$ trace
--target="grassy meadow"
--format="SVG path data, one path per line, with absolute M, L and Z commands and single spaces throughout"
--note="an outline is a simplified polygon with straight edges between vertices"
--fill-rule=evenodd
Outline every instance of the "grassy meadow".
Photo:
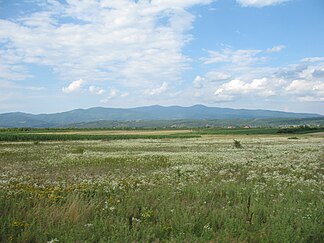
M 0 242 L 322 242 L 324 238 L 324 139 L 323 135 L 299 134 L 243 134 L 228 134 L 197 131 L 193 133 L 133 134 L 93 135 L 85 134 L 25 134 L 29 139 L 4 139 L 16 135 L 7 131 L 0 135 L 3 139 L 0 143 Z M 41 136 L 70 136 L 69 139 L 40 139 Z M 79 136 L 89 136 L 83 140 Z M 109 140 L 107 136 L 116 136 Z M 94 138 L 90 136 L 106 136 Z

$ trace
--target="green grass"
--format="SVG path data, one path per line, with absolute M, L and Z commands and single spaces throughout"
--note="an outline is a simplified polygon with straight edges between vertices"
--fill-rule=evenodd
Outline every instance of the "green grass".
M 221 128 L 195 129 L 193 133 L 193 134 L 206 135 L 262 135 L 289 134 L 303 134 L 319 132 L 324 132 L 324 127 L 316 127 L 302 126 L 298 126 L 300 127 L 278 128 L 274 128 L 276 127 L 270 128 L 237 128 L 229 129 Z
M 205 135 L 225 135 L 229 134 L 236 135 L 234 134 L 241 135 L 260 135 L 271 134 L 275 134 L 278 132 L 278 128 L 236 128 L 230 129 L 220 128 L 216 129 L 214 128 L 211 128 L 207 129 L 199 129 L 195 130 L 194 134 Z
M 173 139 L 149 139 L 97 141 L 15 142 L 0 142 L 0 242 L 86 242 L 284 242 L 321 242 L 324 237 L 323 229 L 324 225 L 323 185 L 324 145 L 322 137 L 301 137 L 297 140 L 276 136 L 243 136 L 238 139 L 243 148 L 235 148 L 232 137 L 208 137 Z
M 170 130 L 170 134 L 158 134 L 158 131 L 163 131 L 166 129 L 140 129 L 142 130 L 134 129 L 130 129 L 120 130 L 121 134 L 99 134 L 95 134 L 102 131 L 105 133 L 108 131 L 119 131 L 114 129 L 43 129 L 21 128 L 0 129 L 0 141 L 61 141 L 84 140 L 108 140 L 106 141 L 115 140 L 141 139 L 186 138 L 195 138 L 205 135 L 269 135 L 292 134 L 305 134 L 309 133 L 322 132 L 324 131 L 324 127 L 320 127 L 298 126 L 300 127 L 280 128 L 237 128 L 231 129 L 219 128 L 215 128 L 193 129 L 191 133 L 187 131 L 182 133 L 178 131 L 180 129 L 174 129 L 178 133 L 172 133 L 172 129 Z M 128 134 L 128 131 L 155 131 L 157 134 Z M 80 132 L 74 135 L 73 132 Z M 124 131 L 124 134 L 121 132 Z M 95 133 L 91 134 L 91 132 Z
M 218 135 L 235 134 L 239 135 L 242 134 L 276 134 L 279 129 L 273 128 L 263 128 L 261 129 L 198 129 L 191 132 L 168 134 L 155 134 L 157 135 L 149 134 L 127 134 L 127 130 L 124 134 L 98 135 L 92 134 L 68 134 L 69 131 L 70 132 L 81 131 L 86 132 L 93 131 L 88 129 L 79 129 L 75 130 L 67 129 L 50 129 L 46 130 L 42 129 L 4 129 L 0 134 L 0 141 L 61 141 L 84 140 L 112 140 L 143 139 L 184 138 L 192 138 L 199 137 L 202 135 L 209 135 L 220 134 Z M 56 132 L 66 132 L 67 134 L 60 134 L 56 134 Z M 47 134 L 44 132 L 52 132 Z M 44 134 L 39 134 L 43 132 Z
M 298 126 L 300 127 L 284 128 L 280 129 L 276 132 L 278 133 L 285 134 L 305 134 L 309 133 L 324 132 L 324 127 L 316 127 L 302 126 Z
M 25 132 L 26 133 L 8 132 L 2 132 L 0 135 L 0 141 L 60 141 L 83 140 L 116 140 L 139 139 L 152 139 L 175 138 L 189 138 L 200 137 L 197 134 L 183 133 L 164 135 L 144 135 L 138 134 L 130 135 L 132 134 L 110 135 L 97 135 L 75 134 L 41 134 Z

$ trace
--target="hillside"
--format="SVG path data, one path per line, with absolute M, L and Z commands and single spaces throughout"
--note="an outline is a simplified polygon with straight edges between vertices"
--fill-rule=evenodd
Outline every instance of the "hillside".
M 113 121 L 117 122 L 134 121 L 159 121 L 182 120 L 210 120 L 255 119 L 271 119 L 275 118 L 296 119 L 323 117 L 322 115 L 307 113 L 295 113 L 278 111 L 260 110 L 236 109 L 212 107 L 208 107 L 201 105 L 196 105 L 191 107 L 171 106 L 167 107 L 161 106 L 150 106 L 124 109 L 118 108 L 109 108 L 97 107 L 86 109 L 78 109 L 65 112 L 49 114 L 37 114 L 37 115 L 19 112 L 0 114 L 0 127 L 31 127 L 35 128 L 54 127 L 65 127 L 74 124 L 81 124 L 97 122 L 99 124 L 104 121 Z

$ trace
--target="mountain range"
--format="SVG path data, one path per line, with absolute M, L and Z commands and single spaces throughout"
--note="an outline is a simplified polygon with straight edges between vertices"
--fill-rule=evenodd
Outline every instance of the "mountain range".
M 309 113 L 297 113 L 277 111 L 263 110 L 235 109 L 228 108 L 210 107 L 202 105 L 196 105 L 188 107 L 174 106 L 163 106 L 155 105 L 153 106 L 148 106 L 132 108 L 111 108 L 97 107 L 86 109 L 78 109 L 65 112 L 48 114 L 33 114 L 18 112 L 6 113 L 0 114 L 0 127 L 6 128 L 17 127 L 17 128 L 24 127 L 38 128 L 67 127 L 72 124 L 105 121 L 133 121 L 138 120 L 145 121 L 168 120 L 208 120 L 231 119 L 250 119 L 283 118 L 304 118 L 323 117 L 322 115 Z

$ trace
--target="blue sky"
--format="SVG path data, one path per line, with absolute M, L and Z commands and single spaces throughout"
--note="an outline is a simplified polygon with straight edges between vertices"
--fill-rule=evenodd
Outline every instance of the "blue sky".
M 113 107 L 133 107 L 157 104 L 190 106 L 196 104 L 223 107 L 324 113 L 324 1 L 320 0 L 130 0 L 0 0 L 0 113 L 15 111 L 38 113 L 49 113 L 96 106 Z

